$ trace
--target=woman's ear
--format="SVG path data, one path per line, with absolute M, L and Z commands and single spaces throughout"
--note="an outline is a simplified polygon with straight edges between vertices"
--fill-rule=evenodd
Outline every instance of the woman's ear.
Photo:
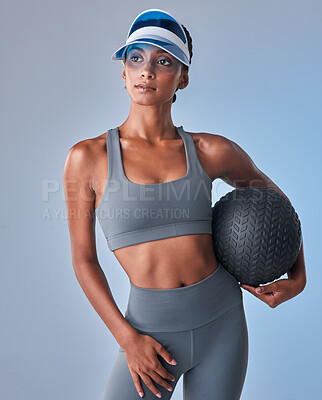
M 126 76 L 125 69 L 125 65 L 122 71 L 122 78 L 125 82 L 126 80 Z
M 180 85 L 179 83 L 178 88 L 182 89 L 186 87 L 187 86 L 189 82 L 189 78 L 188 71 L 186 70 L 184 70 L 182 74 L 182 76 L 180 80 Z

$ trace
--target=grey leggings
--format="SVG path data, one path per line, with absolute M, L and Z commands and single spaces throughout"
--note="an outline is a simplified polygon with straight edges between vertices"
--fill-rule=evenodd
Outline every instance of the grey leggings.
M 136 287 L 130 282 L 130 293 L 125 318 L 139 333 L 150 335 L 161 344 L 177 360 L 177 365 L 171 365 L 158 355 L 161 364 L 171 373 L 175 376 L 175 381 L 166 380 L 174 389 L 179 379 L 183 373 L 183 388 L 184 400 L 236 400 L 240 398 L 246 375 L 248 359 L 248 334 L 243 302 L 243 294 L 236 279 L 220 264 L 213 273 L 197 283 L 183 287 L 171 289 L 153 289 Z M 124 351 L 120 346 L 117 358 L 110 374 L 102 400 L 136 400 L 141 399 L 136 389 L 128 367 Z M 144 394 L 143 399 L 150 400 L 158 399 L 140 378 Z M 160 391 L 164 400 L 170 399 L 174 391 L 170 392 L 162 386 L 153 381 L 153 383 Z

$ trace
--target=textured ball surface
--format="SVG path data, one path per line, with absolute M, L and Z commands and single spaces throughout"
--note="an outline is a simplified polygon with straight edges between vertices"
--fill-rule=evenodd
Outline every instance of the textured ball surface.
M 301 226 L 299 218 L 293 207 L 286 198 L 270 188 L 254 186 L 236 188 L 219 199 L 212 208 L 212 218 L 213 244 L 216 257 L 225 269 L 229 272 L 241 283 L 256 286 L 274 281 L 291 269 L 297 258 L 301 245 Z

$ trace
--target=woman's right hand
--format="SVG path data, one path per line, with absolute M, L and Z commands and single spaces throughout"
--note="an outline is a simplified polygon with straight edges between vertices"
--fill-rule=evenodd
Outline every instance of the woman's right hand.
M 157 356 L 159 353 L 169 364 L 176 365 L 177 363 L 166 349 L 157 341 L 149 335 L 137 333 L 128 343 L 123 349 L 125 353 L 129 369 L 137 391 L 141 397 L 144 395 L 139 376 L 156 397 L 161 397 L 161 393 L 155 386 L 152 381 L 153 380 L 160 385 L 171 391 L 173 390 L 170 384 L 163 379 L 167 379 L 174 381 L 175 377 L 164 368 Z

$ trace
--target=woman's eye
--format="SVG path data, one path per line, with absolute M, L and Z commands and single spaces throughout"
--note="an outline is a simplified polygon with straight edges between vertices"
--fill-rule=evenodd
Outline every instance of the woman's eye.
M 130 59 L 133 60 L 133 58 L 139 58 L 139 56 L 131 56 Z M 135 61 L 134 60 L 134 62 L 135 62 Z
M 168 63 L 169 64 L 171 63 L 169 61 L 165 59 L 162 59 L 159 61 L 163 62 L 164 61 Z M 168 65 L 166 64 L 161 64 L 164 65 Z
M 135 63 L 138 61 L 136 60 L 142 58 L 138 55 L 134 55 L 129 58 Z M 168 61 L 170 60 L 164 59 L 162 59 L 158 61 L 162 62 L 161 63 L 161 65 L 167 65 L 172 64 Z M 166 64 L 167 63 L 169 64 Z

